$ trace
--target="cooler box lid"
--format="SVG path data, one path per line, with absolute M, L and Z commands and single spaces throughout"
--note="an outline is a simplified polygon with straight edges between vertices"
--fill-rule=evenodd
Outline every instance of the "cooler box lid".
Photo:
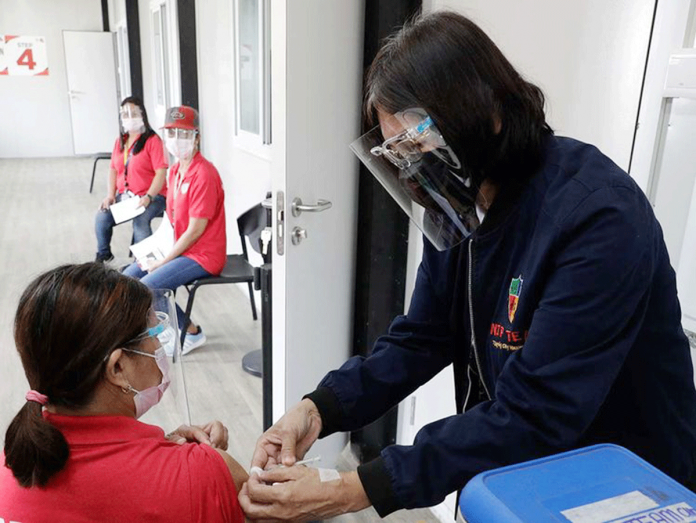
M 696 495 L 628 450 L 616 445 L 601 444 L 485 472 L 473 478 L 463 490 L 460 501 L 460 510 L 468 523 L 546 522 L 597 523 L 671 523 L 696 522 Z

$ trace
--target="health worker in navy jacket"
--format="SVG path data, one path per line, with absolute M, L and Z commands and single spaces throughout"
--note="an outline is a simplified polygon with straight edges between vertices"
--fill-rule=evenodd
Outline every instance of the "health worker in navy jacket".
M 259 439 L 251 465 L 266 468 L 280 461 L 288 466 L 303 456 L 316 439 L 338 431 L 350 431 L 369 424 L 448 365 L 454 364 L 457 415 L 431 423 L 419 432 L 412 446 L 388 446 L 377 459 L 333 480 L 312 468 L 292 467 L 254 474 L 239 496 L 249 518 L 316 519 L 373 506 L 382 517 L 397 509 L 433 506 L 482 471 L 601 442 L 612 442 L 630 449 L 683 484 L 695 485 L 696 397 L 689 345 L 681 326 L 675 280 L 658 222 L 646 197 L 629 176 L 593 146 L 554 135 L 545 120 L 543 93 L 520 76 L 490 39 L 472 22 L 456 13 L 434 13 L 404 27 L 384 45 L 368 71 L 366 111 L 379 125 L 351 147 L 425 234 L 424 252 L 408 314 L 395 319 L 369 358 L 355 357 L 333 372 Z

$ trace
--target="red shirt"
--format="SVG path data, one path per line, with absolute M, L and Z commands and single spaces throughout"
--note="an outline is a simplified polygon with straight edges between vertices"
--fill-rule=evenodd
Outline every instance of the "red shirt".
M 216 168 L 199 152 L 194 156 L 188 170 L 182 179 L 177 180 L 180 163 L 176 163 L 170 170 L 166 206 L 169 219 L 173 226 L 175 238 L 177 241 L 188 227 L 190 218 L 204 218 L 208 220 L 205 230 L 195 243 L 188 248 L 182 255 L 192 259 L 213 275 L 219 275 L 226 262 L 226 229 L 224 203 L 224 192 L 221 179 Z
M 148 138 L 142 150 L 137 154 L 132 154 L 134 145 L 127 151 L 120 151 L 120 138 L 117 139 L 112 153 L 110 167 L 117 171 L 116 183 L 117 193 L 124 193 L 127 189 L 139 196 L 143 196 L 149 188 L 155 175 L 155 171 L 159 169 L 167 169 L 168 163 L 162 141 L 156 133 Z M 127 180 L 125 174 L 124 156 L 128 163 Z M 163 186 L 159 194 L 166 195 L 166 188 Z
M 67 521 L 76 523 L 98 521 L 181 522 L 244 522 L 244 516 L 238 503 L 236 490 L 230 473 L 222 457 L 209 446 L 194 444 L 178 445 L 167 441 L 161 429 L 124 416 L 59 416 L 46 413 L 46 418 L 62 431 L 70 447 L 70 455 L 64 469 L 51 478 L 46 488 L 23 488 L 18 485 L 10 469 L 0 466 L 0 518 L 6 522 L 33 523 Z

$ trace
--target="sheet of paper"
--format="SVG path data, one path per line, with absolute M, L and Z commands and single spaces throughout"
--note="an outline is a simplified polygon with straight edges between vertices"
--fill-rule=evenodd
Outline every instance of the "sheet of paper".
M 138 205 L 140 198 L 136 196 L 136 197 L 129 198 L 113 204 L 109 208 L 116 224 L 119 224 L 132 219 L 141 214 L 144 213 L 146 208 L 143 206 L 138 207 Z
M 170 222 L 166 213 L 165 213 L 160 225 L 154 233 L 140 242 L 133 244 L 130 248 L 139 266 L 143 270 L 147 270 L 150 261 L 160 260 L 164 259 L 174 246 L 174 232 Z

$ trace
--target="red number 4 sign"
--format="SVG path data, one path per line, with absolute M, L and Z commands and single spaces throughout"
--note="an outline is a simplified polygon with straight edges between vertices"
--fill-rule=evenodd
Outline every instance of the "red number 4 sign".
M 0 39 L 0 74 L 15 76 L 44 76 L 48 75 L 48 68 L 46 46 L 46 42 L 44 37 L 7 35 Z M 4 39 L 4 49 L 2 44 Z
M 24 51 L 17 61 L 17 64 L 21 66 L 25 66 L 29 68 L 29 70 L 34 70 L 37 64 L 33 59 L 33 52 L 31 48 Z

